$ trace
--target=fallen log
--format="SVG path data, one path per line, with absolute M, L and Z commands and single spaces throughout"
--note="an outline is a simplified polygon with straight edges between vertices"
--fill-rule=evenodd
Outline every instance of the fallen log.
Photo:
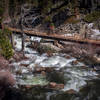
M 82 44 L 86 44 L 99 45 L 100 47 L 100 40 L 86 39 L 82 39 L 84 38 L 78 37 L 79 38 L 72 36 L 66 36 L 58 34 L 51 34 L 40 32 L 38 32 L 33 30 L 29 31 L 31 30 L 23 30 L 26 35 L 30 36 L 34 36 L 44 38 L 57 40 L 61 41 L 65 41 L 74 42 Z M 19 29 L 14 28 L 6 26 L 9 30 L 15 32 L 21 33 L 23 32 Z

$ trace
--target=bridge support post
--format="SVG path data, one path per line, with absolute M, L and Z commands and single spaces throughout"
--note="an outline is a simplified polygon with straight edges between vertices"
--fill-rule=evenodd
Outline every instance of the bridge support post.
M 21 50 L 23 53 L 23 58 L 25 56 L 24 52 L 25 44 L 25 39 L 24 32 L 22 32 L 22 50 Z
M 11 40 L 12 48 L 15 49 L 14 44 L 14 40 L 13 31 L 11 35 Z
M 30 44 L 32 45 L 31 35 L 30 38 Z

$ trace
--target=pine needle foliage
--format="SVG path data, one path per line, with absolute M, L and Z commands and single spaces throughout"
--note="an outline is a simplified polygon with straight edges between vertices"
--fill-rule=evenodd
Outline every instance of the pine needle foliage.
M 1 30 L 0 28 L 0 54 L 4 56 L 6 59 L 10 59 L 13 55 L 13 50 L 9 39 L 9 35 L 12 33 L 7 29 Z

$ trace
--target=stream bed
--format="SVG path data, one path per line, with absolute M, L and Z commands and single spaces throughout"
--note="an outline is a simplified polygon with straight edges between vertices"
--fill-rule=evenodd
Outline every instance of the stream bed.
M 49 57 L 46 53 L 40 54 L 35 50 L 26 46 L 30 44 L 30 42 L 26 42 L 25 45 L 25 56 L 29 59 L 22 60 L 17 62 L 13 62 L 11 63 L 14 67 L 12 71 L 14 76 L 16 80 L 16 84 L 14 88 L 16 89 L 16 92 L 13 92 L 14 97 L 13 95 L 12 97 L 11 95 L 10 100 L 100 100 L 99 94 L 100 92 L 100 87 L 98 84 L 100 83 L 98 75 L 92 68 L 90 68 L 82 62 L 77 61 L 77 59 L 67 54 L 59 53 L 53 53 L 53 55 Z M 15 48 L 18 51 L 22 50 L 21 49 L 21 39 L 20 35 L 14 35 L 14 39 L 16 43 Z M 38 41 L 42 40 L 40 38 L 32 37 L 31 36 L 31 40 Z M 9 93 L 11 92 L 12 94 L 11 90 Z M 9 97 L 5 97 L 8 98 L 10 98 Z M 64 84 L 64 88 L 63 86 Z M 56 87 L 57 85 L 57 89 Z M 98 94 L 97 92 L 98 90 Z

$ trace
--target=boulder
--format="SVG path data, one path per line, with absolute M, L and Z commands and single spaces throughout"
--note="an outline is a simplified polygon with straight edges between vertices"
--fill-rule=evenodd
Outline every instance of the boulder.
M 8 69 L 9 67 L 9 63 L 4 57 L 0 55 L 0 69 Z
M 76 91 L 72 89 L 71 89 L 67 91 L 66 92 L 66 93 L 71 94 L 76 94 Z
M 50 88 L 56 88 L 57 84 L 54 82 L 52 82 L 49 84 Z
M 76 60 L 74 61 L 72 61 L 72 65 L 77 65 L 78 63 L 78 61 Z
M 54 82 L 50 82 L 49 85 L 50 88 L 59 89 L 63 89 L 64 88 L 64 84 L 58 84 Z
M 8 71 L 1 70 L 0 73 L 0 86 L 9 86 L 9 85 L 13 86 L 15 83 L 15 81 L 13 75 Z
M 13 57 L 17 63 L 19 61 L 28 59 L 28 57 L 24 56 L 23 58 L 23 53 L 21 52 L 15 52 L 15 55 L 14 53 Z
M 6 91 L 9 89 L 7 88 L 11 88 L 15 83 L 15 80 L 13 76 L 9 71 L 5 70 L 0 70 L 0 100 L 1 100 L 5 97 L 6 93 Z M 5 98 L 5 100 L 6 100 L 6 99 Z

